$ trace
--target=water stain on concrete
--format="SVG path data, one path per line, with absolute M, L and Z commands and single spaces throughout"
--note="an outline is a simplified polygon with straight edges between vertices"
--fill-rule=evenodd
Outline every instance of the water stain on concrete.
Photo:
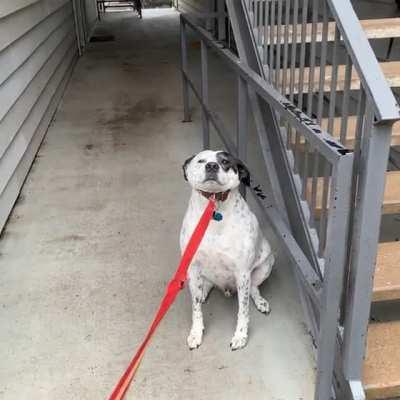
M 74 242 L 83 241 L 87 238 L 85 236 L 76 234 L 69 234 L 71 235 L 67 235 L 55 238 L 51 240 L 47 241 L 47 243 L 51 243 L 68 242 Z
M 170 107 L 157 104 L 157 101 L 152 97 L 147 97 L 138 101 L 132 106 L 128 94 L 119 96 L 115 103 L 112 116 L 107 118 L 100 112 L 100 116 L 98 119 L 97 123 L 104 128 L 111 134 L 114 150 L 119 150 L 127 145 L 126 140 L 134 131 L 130 128 L 134 125 L 141 124 L 147 120 L 152 118 L 157 119 L 161 118 L 163 115 L 171 111 Z
M 137 124 L 142 122 L 149 118 L 159 118 L 163 114 L 167 113 L 170 109 L 169 107 L 165 106 L 158 105 L 156 101 L 151 97 L 147 97 L 136 102 L 133 106 L 123 107 L 116 106 L 114 110 L 116 114 L 109 119 L 105 120 L 102 125 L 108 126 L 112 126 L 124 124 Z M 126 103 L 130 100 L 125 100 Z

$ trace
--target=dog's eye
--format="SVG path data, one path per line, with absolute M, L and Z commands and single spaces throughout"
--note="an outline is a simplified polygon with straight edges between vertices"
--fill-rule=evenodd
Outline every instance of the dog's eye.
M 229 163 L 228 160 L 224 159 L 220 162 L 224 165 L 227 165 Z
M 199 161 L 198 159 L 198 163 L 204 163 L 207 161 L 204 159 L 200 159 Z

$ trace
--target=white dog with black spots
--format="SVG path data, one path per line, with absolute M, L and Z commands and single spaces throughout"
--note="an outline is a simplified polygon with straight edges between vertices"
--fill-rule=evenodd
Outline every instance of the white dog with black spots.
M 189 287 L 192 298 L 192 327 L 187 340 L 190 350 L 199 347 L 202 342 L 204 328 L 202 306 L 214 286 L 219 287 L 228 297 L 237 291 L 238 303 L 237 326 L 230 344 L 232 351 L 242 348 L 247 344 L 249 323 L 249 302 L 251 297 L 256 307 L 261 312 L 267 314 L 271 311 L 268 301 L 260 295 L 259 287 L 270 275 L 275 259 L 268 242 L 261 232 L 258 221 L 239 191 L 240 183 L 250 186 L 250 178 L 248 170 L 242 162 L 226 152 L 205 150 L 187 160 L 183 166 L 184 176 L 193 189 L 186 214 L 183 221 L 180 238 L 181 252 L 185 248 L 211 196 L 216 199 L 217 209 L 199 248 L 189 268 L 188 275 Z

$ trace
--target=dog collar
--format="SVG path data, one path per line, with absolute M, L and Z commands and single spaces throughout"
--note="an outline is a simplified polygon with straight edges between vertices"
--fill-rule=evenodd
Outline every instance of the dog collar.
M 224 202 L 227 199 L 230 192 L 230 190 L 228 190 L 224 192 L 212 193 L 214 192 L 207 192 L 200 190 L 199 189 L 199 193 L 203 195 L 204 197 L 208 199 L 213 196 L 214 196 L 215 200 L 218 201 Z

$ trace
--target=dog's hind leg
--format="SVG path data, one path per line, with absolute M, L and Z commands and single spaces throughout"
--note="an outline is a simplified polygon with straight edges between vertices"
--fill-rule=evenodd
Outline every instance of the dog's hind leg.
M 203 295 L 204 279 L 200 273 L 200 268 L 196 264 L 192 264 L 189 271 L 189 288 L 191 293 L 192 301 L 192 327 L 189 335 L 187 339 L 188 346 L 191 350 L 197 348 L 201 345 L 204 328 L 202 309 Z
M 267 300 L 261 296 L 258 286 L 251 286 L 250 294 L 258 311 L 265 314 L 269 314 L 270 312 L 270 306 Z
M 271 272 L 275 259 L 274 255 L 272 253 L 263 261 L 252 271 L 251 280 L 251 286 L 250 295 L 253 300 L 256 307 L 260 312 L 265 314 L 269 314 L 271 310 L 268 301 L 262 297 L 259 290 L 259 286 L 270 276 Z

